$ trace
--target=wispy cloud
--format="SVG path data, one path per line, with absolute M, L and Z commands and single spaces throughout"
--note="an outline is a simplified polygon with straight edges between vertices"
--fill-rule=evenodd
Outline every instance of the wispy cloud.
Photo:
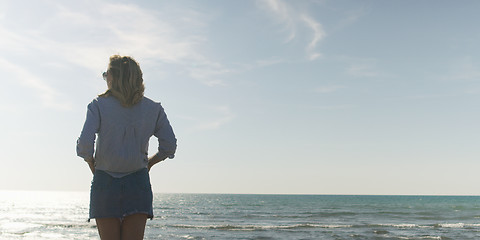
M 476 95 L 480 94 L 480 87 L 476 87 L 472 88 L 465 90 L 466 95 L 467 94 Z
M 189 72 L 191 77 L 197 79 L 202 83 L 206 85 L 211 87 L 216 86 L 223 86 L 227 84 L 220 78 L 224 75 L 232 72 L 233 71 L 225 67 L 221 64 L 216 62 L 211 62 L 207 60 L 197 62 L 193 67 L 189 67 Z
M 346 27 L 355 23 L 364 16 L 368 14 L 369 13 L 369 9 L 366 7 L 364 6 L 357 9 L 354 9 L 347 12 L 346 13 L 345 17 L 338 23 L 336 27 L 338 28 L 342 28 Z
M 324 86 L 315 88 L 313 91 L 317 93 L 331 93 L 337 91 L 337 90 L 345 88 L 345 86 L 337 85 L 333 85 L 331 86 Z
M 236 115 L 229 105 L 215 105 L 207 106 L 199 104 L 200 105 L 194 106 L 189 112 L 188 110 L 188 115 L 176 115 L 176 118 L 185 121 L 189 122 L 188 126 L 192 126 L 187 131 L 199 132 L 197 131 L 207 131 L 216 130 L 221 128 L 229 123 L 235 119 Z
M 142 8 L 134 4 L 106 3 L 100 3 L 95 10 L 84 6 L 84 9 L 74 9 L 61 3 L 62 5 L 57 6 L 60 10 L 54 18 L 59 22 L 67 23 L 53 25 L 50 27 L 64 29 L 72 27 L 72 21 L 77 29 L 91 29 L 90 32 L 97 32 L 92 36 L 97 36 L 102 39 L 89 39 L 79 36 L 84 44 L 78 45 L 78 42 L 62 42 L 60 46 L 72 49 L 78 49 L 73 54 L 65 55 L 65 58 L 81 64 L 89 61 L 83 61 L 89 57 L 96 51 L 95 55 L 98 59 L 98 53 L 111 54 L 112 52 L 137 56 L 143 59 L 155 58 L 166 62 L 179 63 L 187 59 L 198 59 L 196 48 L 204 39 L 197 31 L 176 31 L 177 27 L 181 28 L 185 24 L 180 21 L 176 22 L 169 18 L 170 14 L 166 12 L 156 12 L 148 9 Z M 85 57 L 77 57 L 85 54 Z M 198 19 L 199 22 L 203 20 Z
M 310 42 L 307 47 L 307 53 L 310 60 L 314 60 L 321 56 L 321 54 L 317 52 L 316 51 L 316 47 L 320 40 L 324 38 L 325 37 L 325 33 L 320 23 L 319 23 L 309 16 L 304 14 L 303 16 L 302 14 L 302 19 L 307 25 L 307 26 L 311 28 L 313 32 L 313 38 Z
M 347 69 L 347 73 L 352 76 L 357 77 L 375 77 L 380 75 L 378 71 L 375 68 L 375 64 L 371 63 L 353 63 L 355 64 L 351 64 Z
M 422 94 L 420 95 L 415 95 L 407 96 L 408 99 L 420 100 L 425 99 L 434 99 L 445 98 L 449 98 L 459 96 L 456 94 Z
M 47 60 L 53 63 L 70 63 L 96 73 L 106 65 L 108 57 L 112 54 L 132 55 L 144 65 L 148 65 L 151 59 L 156 65 L 160 61 L 180 65 L 189 72 L 191 77 L 209 86 L 223 85 L 221 76 L 230 70 L 200 52 L 201 45 L 207 40 L 205 30 L 209 17 L 200 11 L 196 11 L 192 8 L 169 6 L 168 10 L 163 8 L 147 9 L 134 4 L 97 2 L 93 9 L 88 2 L 78 2 L 74 4 L 62 1 L 49 1 L 45 6 L 47 13 L 38 18 L 41 28 L 36 29 L 31 26 L 26 25 L 21 28 L 7 26 L 0 23 L 0 49 L 11 55 L 18 55 L 24 53 L 26 58 L 32 55 L 44 55 Z M 28 16 L 33 20 L 36 16 Z
M 378 67 L 378 63 L 377 59 L 371 58 L 364 58 L 345 56 L 341 56 L 336 59 L 346 64 L 345 73 L 353 77 L 360 78 L 371 78 L 386 77 L 391 76 L 384 72 Z
M 261 59 L 247 63 L 244 63 L 237 67 L 235 72 L 242 72 L 251 71 L 256 69 L 268 67 L 279 64 L 283 63 L 288 62 L 287 60 L 279 57 L 270 57 L 272 58 Z
M 289 35 L 285 42 L 288 42 L 294 39 L 296 35 L 296 23 L 295 14 L 291 8 L 284 2 L 280 0 L 260 0 L 259 3 L 273 13 L 276 18 L 281 22 L 284 24 L 284 30 L 289 32 Z
M 63 95 L 55 89 L 49 85 L 43 80 L 22 67 L 12 63 L 0 57 L 0 69 L 13 75 L 19 81 L 21 85 L 27 88 L 32 89 L 40 100 L 43 106 L 59 110 L 71 110 L 71 106 L 69 102 L 60 101 L 59 96 Z
M 230 108 L 231 107 L 225 106 L 217 106 L 209 108 L 212 110 L 212 115 L 216 116 L 215 118 L 202 122 L 201 123 L 197 125 L 197 130 L 212 130 L 217 129 L 226 124 L 234 119 L 235 115 Z
M 346 105 L 329 105 L 309 106 L 301 106 L 304 108 L 312 110 L 335 110 L 350 109 L 355 107 L 355 105 L 350 105 L 344 104 Z
M 441 78 L 443 79 L 448 80 L 457 80 L 480 81 L 480 67 L 479 62 L 474 61 L 471 56 L 467 56 L 458 59 L 454 59 L 450 65 L 447 69 L 447 74 Z
M 295 8 L 291 5 L 282 0 L 259 0 L 258 2 L 260 6 L 266 9 L 274 15 L 280 22 L 284 24 L 284 29 L 289 32 L 286 42 L 290 42 L 298 36 L 298 32 L 299 26 L 306 27 L 310 29 L 313 34 L 307 45 L 305 49 L 307 53 L 307 58 L 310 60 L 315 60 L 322 55 L 317 51 L 317 46 L 320 41 L 326 36 L 326 34 L 321 23 L 314 19 L 307 11 Z
M 259 60 L 255 61 L 255 66 L 260 67 L 264 67 L 278 64 L 284 62 L 285 62 L 285 60 L 281 58 L 277 57 L 273 57 L 273 58 Z

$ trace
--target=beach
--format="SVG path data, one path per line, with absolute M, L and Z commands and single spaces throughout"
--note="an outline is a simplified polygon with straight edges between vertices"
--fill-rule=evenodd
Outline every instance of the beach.
M 238 194 L 155 194 L 154 205 L 154 220 L 148 220 L 145 232 L 145 239 L 480 239 L 480 196 L 399 196 L 349 195 L 260 195 Z M 99 239 L 94 220 L 87 222 L 88 214 L 88 192 L 0 191 L 0 239 Z

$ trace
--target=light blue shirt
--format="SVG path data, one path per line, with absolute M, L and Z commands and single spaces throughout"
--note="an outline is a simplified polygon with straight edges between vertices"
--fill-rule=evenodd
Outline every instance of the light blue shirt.
M 148 144 L 151 136 L 155 136 L 158 140 L 158 150 L 157 155 L 163 159 L 167 157 L 173 158 L 177 147 L 174 133 L 163 108 L 160 103 L 155 102 L 145 97 L 138 103 L 131 107 L 123 107 L 119 101 L 113 96 L 107 97 L 98 97 L 91 102 L 88 106 L 86 120 L 80 136 L 77 141 L 77 155 L 85 159 L 91 158 L 95 155 L 95 169 L 103 170 L 115 177 L 121 177 L 147 167 L 148 163 Z M 96 148 L 94 149 L 95 139 L 96 141 Z

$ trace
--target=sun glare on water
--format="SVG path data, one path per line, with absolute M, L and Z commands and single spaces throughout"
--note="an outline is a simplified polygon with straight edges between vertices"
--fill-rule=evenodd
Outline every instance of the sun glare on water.
M 63 233 L 58 232 L 59 229 L 68 229 L 74 234 L 75 228 L 83 228 L 93 223 L 87 223 L 88 211 L 88 192 L 53 192 L 31 191 L 0 191 L 0 239 L 16 239 L 20 238 L 25 239 L 60 239 L 67 236 Z

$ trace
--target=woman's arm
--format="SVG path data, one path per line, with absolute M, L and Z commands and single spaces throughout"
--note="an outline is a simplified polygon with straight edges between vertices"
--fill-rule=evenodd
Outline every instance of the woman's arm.
M 82 158 L 88 163 L 93 174 L 94 171 L 94 146 L 96 137 L 96 133 L 99 131 L 100 123 L 100 116 L 99 109 L 97 105 L 95 100 L 88 105 L 87 110 L 87 114 L 85 122 L 80 136 L 77 141 L 76 151 L 78 156 Z
M 155 164 L 168 158 L 174 158 L 177 146 L 177 140 L 165 112 L 164 111 L 160 104 L 159 115 L 157 119 L 156 127 L 154 135 L 158 140 L 158 150 L 157 154 L 149 158 L 148 169 L 149 169 Z
M 160 154 L 158 153 L 148 159 L 148 168 L 149 172 L 152 166 L 166 159 L 167 158 L 166 154 L 165 156 L 160 156 Z
M 92 157 L 91 159 L 84 159 L 87 164 L 88 164 L 90 169 L 93 175 L 95 171 L 95 161 Z

